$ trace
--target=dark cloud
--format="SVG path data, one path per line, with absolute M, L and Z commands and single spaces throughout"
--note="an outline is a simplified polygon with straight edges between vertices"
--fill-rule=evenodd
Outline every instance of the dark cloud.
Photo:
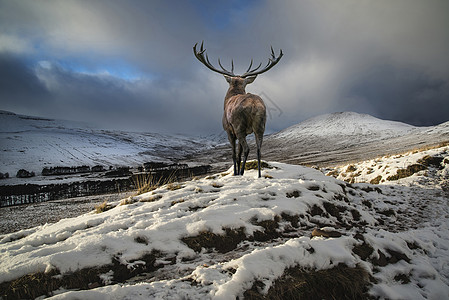
M 201 134 L 221 131 L 222 100 L 228 86 L 222 76 L 209 71 L 192 56 L 193 43 L 204 40 L 211 61 L 215 63 L 218 57 L 227 64 L 234 59 L 238 73 L 247 67 L 251 58 L 258 62 L 267 62 L 271 44 L 276 50 L 283 48 L 285 55 L 277 66 L 258 78 L 247 90 L 264 96 L 270 109 L 267 131 L 276 131 L 318 114 L 346 110 L 368 113 L 384 119 L 393 119 L 417 125 L 437 124 L 448 120 L 449 48 L 449 2 L 442 0 L 353 1 L 345 0 L 336 2 L 309 0 L 276 2 L 272 1 L 145 1 L 4 1 L 0 0 L 0 83 L 1 109 L 44 116 L 77 119 L 127 129 Z
M 41 105 L 40 100 L 51 96 L 48 90 L 43 86 L 33 70 L 28 66 L 26 62 L 15 56 L 7 53 L 0 53 L 0 96 L 2 109 L 11 110 L 13 111 L 18 109 L 18 108 L 27 113 L 38 113 L 35 109 L 37 106 Z
M 393 120 L 407 120 L 408 123 L 419 126 L 439 124 L 448 121 L 449 117 L 449 84 L 441 79 L 431 78 L 420 70 L 405 68 L 396 68 L 390 65 L 377 65 L 374 69 L 355 80 L 347 94 L 347 98 L 340 99 L 340 105 L 348 107 L 353 107 L 359 111 L 368 109 L 374 115 Z

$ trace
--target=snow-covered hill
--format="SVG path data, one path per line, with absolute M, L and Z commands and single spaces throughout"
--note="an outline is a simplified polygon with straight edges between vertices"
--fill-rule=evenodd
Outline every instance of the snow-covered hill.
M 365 160 L 389 154 L 396 154 L 427 146 L 434 146 L 449 140 L 449 122 L 444 123 L 437 126 L 423 127 L 417 127 L 398 122 L 378 119 L 369 115 L 350 112 L 343 112 L 324 115 L 313 118 L 288 128 L 278 133 L 265 137 L 262 155 L 267 159 L 291 163 L 326 166 L 340 164 L 346 162 Z
M 271 136 L 274 139 L 289 139 L 300 140 L 306 137 L 315 137 L 327 138 L 334 137 L 339 138 L 346 137 L 356 137 L 359 143 L 364 141 L 362 139 L 369 141 L 394 137 L 406 134 L 418 130 L 418 128 L 404 123 L 379 119 L 369 115 L 352 112 L 340 112 L 336 113 L 322 115 L 312 118 L 283 130 Z
M 186 155 L 214 145 L 211 141 L 205 139 L 182 136 L 174 136 L 149 133 L 138 133 L 119 131 L 98 130 L 81 123 L 18 115 L 10 112 L 0 111 L 0 172 L 4 173 L 8 172 L 12 177 L 20 169 L 25 169 L 39 174 L 44 167 L 93 165 L 112 166 L 134 166 L 149 161 L 167 162 L 171 160 L 181 158 Z
M 295 164 L 310 165 L 317 165 L 323 167 L 345 163 L 370 159 L 389 154 L 392 155 L 429 146 L 436 146 L 443 142 L 449 141 L 449 122 L 444 123 L 436 126 L 418 127 L 398 122 L 379 119 L 369 115 L 352 112 L 341 112 L 314 117 L 276 133 L 265 136 L 262 147 L 262 159 Z M 229 144 L 224 144 L 202 152 L 194 160 L 209 164 L 226 169 L 231 159 L 231 152 Z M 250 159 L 256 159 L 255 143 L 249 139 L 250 149 Z
M 447 181 L 449 174 L 449 146 L 396 157 L 403 165 L 412 164 L 426 157 L 439 157 L 439 165 L 429 163 L 427 172 L 419 172 L 408 177 L 407 181 L 394 181 L 381 185 L 358 183 L 352 184 L 327 176 L 315 169 L 273 162 L 268 163 L 263 170 L 263 178 L 257 178 L 256 170 L 248 170 L 243 177 L 231 175 L 231 170 L 200 179 L 163 186 L 151 192 L 109 204 L 111 209 L 98 214 L 92 213 L 30 229 L 0 236 L 0 290 L 4 293 L 15 293 L 35 292 L 34 297 L 47 292 L 56 299 L 230 299 L 241 298 L 249 292 L 266 294 L 273 292 L 273 288 L 284 278 L 292 278 L 293 270 L 304 273 L 340 270 L 344 277 L 351 273 L 358 277 L 350 285 L 358 283 L 368 288 L 368 293 L 375 297 L 391 299 L 445 299 L 449 297 L 449 211 L 447 190 L 435 182 Z M 316 290 L 327 292 L 326 288 L 321 287 Z M 382 169 L 373 164 L 372 169 Z M 75 291 L 80 288 L 89 290 Z
M 212 164 L 222 170 L 227 168 L 231 159 L 230 147 L 227 143 L 217 146 L 226 139 L 224 134 L 204 138 L 118 131 L 99 130 L 80 123 L 18 115 L 0 110 L 0 172 L 14 176 L 19 169 L 23 168 L 38 174 L 44 167 L 89 165 L 118 166 L 124 165 L 135 166 L 147 161 L 163 161 L 184 160 L 190 154 L 198 152 L 198 155 L 190 156 L 189 162 Z M 350 112 L 345 112 L 318 116 L 288 128 L 278 133 L 265 137 L 262 152 L 263 159 L 299 164 L 318 164 L 324 166 L 345 162 L 363 160 L 387 154 L 395 154 L 427 145 L 434 145 L 444 141 L 449 141 L 449 121 L 438 126 L 424 127 L 416 127 L 398 122 L 381 120 L 369 115 Z M 252 142 L 250 156 L 255 159 L 255 150 Z

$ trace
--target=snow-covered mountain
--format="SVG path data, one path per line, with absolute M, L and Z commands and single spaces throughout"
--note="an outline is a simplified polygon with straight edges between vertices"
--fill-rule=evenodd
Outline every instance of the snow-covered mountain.
M 167 162 L 172 160 L 181 158 L 188 154 L 215 145 L 209 140 L 184 136 L 164 135 L 153 133 L 141 133 L 118 131 L 101 130 L 90 127 L 86 124 L 68 121 L 41 118 L 14 114 L 10 112 L 0 111 L 0 172 L 4 173 L 8 172 L 12 176 L 21 168 L 38 173 L 45 167 L 66 166 L 94 165 L 111 166 L 133 166 L 149 161 Z
M 449 122 L 444 123 L 437 126 L 421 127 L 412 126 L 404 123 L 379 119 L 369 115 L 350 112 L 341 112 L 318 116 L 305 121 L 265 138 L 262 152 L 264 157 L 271 160 L 300 164 L 334 165 L 346 162 L 364 160 L 388 154 L 396 154 L 429 145 L 437 145 L 442 142 L 449 141 Z
M 262 158 L 267 160 L 297 164 L 315 165 L 322 166 L 336 165 L 353 161 L 365 160 L 389 154 L 396 154 L 427 146 L 434 146 L 449 140 L 449 122 L 444 123 L 436 126 L 418 127 L 394 121 L 382 120 L 369 115 L 352 112 L 341 112 L 317 116 L 285 129 L 277 133 L 265 136 L 262 147 Z M 231 152 L 229 144 L 224 144 L 202 152 L 196 159 L 208 164 L 219 166 L 223 169 L 228 167 L 231 160 Z M 250 149 L 250 159 L 256 159 L 255 143 L 249 139 Z
M 367 114 L 361 114 L 353 112 L 339 112 L 335 113 L 322 115 L 307 120 L 283 130 L 271 136 L 271 138 L 284 139 L 300 139 L 303 137 L 320 137 L 324 138 L 335 137 L 339 138 L 348 136 L 360 138 L 362 137 L 369 140 L 387 138 L 403 135 L 417 130 L 417 127 L 400 122 L 384 120 L 379 119 Z

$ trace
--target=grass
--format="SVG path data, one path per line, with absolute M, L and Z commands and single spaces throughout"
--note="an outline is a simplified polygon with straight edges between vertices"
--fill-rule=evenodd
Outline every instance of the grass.
M 371 180 L 370 181 L 371 184 L 379 184 L 381 182 L 382 178 L 382 176 L 380 175 L 376 177 Z
M 349 165 L 346 170 L 347 173 L 354 172 L 358 169 L 353 165 Z
M 244 293 L 244 299 L 250 299 L 254 300 L 265 299 L 277 300 L 286 299 L 312 299 L 310 300 L 319 299 L 369 299 L 367 292 L 369 284 L 369 274 L 363 267 L 359 265 L 354 268 L 349 267 L 343 264 L 340 264 L 334 268 L 323 270 L 313 270 L 296 267 L 290 268 L 285 271 L 282 277 L 278 278 L 268 291 L 267 295 L 263 295 L 259 292 L 264 285 L 261 281 L 256 281 L 252 288 Z
M 215 182 L 213 182 L 212 185 L 214 188 L 219 188 L 223 187 L 223 184 Z
M 183 186 L 179 183 L 175 183 L 171 182 L 167 184 L 166 185 L 167 190 L 173 191 L 176 190 L 183 188 Z
M 137 202 L 137 200 L 131 197 L 123 199 L 122 199 L 119 205 L 121 206 L 123 205 L 127 205 L 132 204 L 136 202 Z
M 277 231 L 281 218 L 277 216 L 273 220 L 269 220 L 258 222 L 254 221 L 253 224 L 262 227 L 264 231 L 258 231 L 254 232 L 253 236 L 246 236 L 244 228 L 230 229 L 232 228 L 223 228 L 225 234 L 216 234 L 208 231 L 204 231 L 195 236 L 184 237 L 182 240 L 187 246 L 197 252 L 200 252 L 202 248 L 209 249 L 213 249 L 220 253 L 226 253 L 235 249 L 239 243 L 246 240 L 253 241 L 268 241 L 278 237 L 282 234 Z
M 246 236 L 244 232 L 244 228 L 240 228 L 236 229 L 225 228 L 225 235 L 218 235 L 211 232 L 207 231 L 202 232 L 196 236 L 188 237 L 183 238 L 182 241 L 190 248 L 197 252 L 200 252 L 202 248 L 210 249 L 214 249 L 220 253 L 226 253 L 236 248 L 237 244 L 246 239 Z
M 126 265 L 120 263 L 119 259 L 114 257 L 111 264 L 99 267 L 81 269 L 67 274 L 62 274 L 57 270 L 52 270 L 49 272 L 39 272 L 26 275 L 9 282 L 4 282 L 0 284 L 0 298 L 5 299 L 34 299 L 44 295 L 51 296 L 55 290 L 62 288 L 67 289 L 79 289 L 84 290 L 105 285 L 99 276 L 113 270 L 113 282 L 124 282 L 129 279 L 142 273 L 147 273 L 156 270 L 155 263 L 159 253 L 154 251 L 145 255 L 134 261 L 142 261 L 143 263 L 136 266 L 130 270 Z M 136 240 L 137 243 L 143 243 L 143 240 Z
M 142 173 L 132 176 L 132 180 L 133 184 L 136 188 L 136 195 L 140 195 L 154 190 L 163 185 L 167 185 L 167 189 L 171 190 L 175 190 L 183 187 L 179 184 L 174 183 L 175 177 L 175 173 L 173 172 L 167 177 L 161 177 L 157 179 L 150 173 Z
M 438 169 L 442 169 L 441 163 L 443 162 L 443 157 L 431 156 L 427 155 L 425 156 L 416 162 L 423 165 L 427 167 L 433 167 Z
M 258 164 L 257 160 L 254 160 L 246 162 L 245 166 L 245 170 L 251 170 L 258 169 Z M 261 161 L 261 169 L 266 168 L 271 169 L 275 167 L 269 165 L 267 162 L 263 161 Z
M 149 192 L 157 188 L 158 186 L 154 183 L 153 176 L 150 174 L 143 173 L 132 177 L 132 179 L 133 183 L 137 190 L 136 194 L 139 195 L 144 193 Z
M 171 206 L 173 206 L 177 204 L 185 202 L 185 199 L 178 199 L 180 200 L 175 200 L 171 202 Z
M 157 195 L 151 195 L 153 196 L 143 199 L 139 200 L 139 202 L 153 202 L 158 200 L 162 198 L 163 196 L 159 194 L 155 194 Z
M 109 205 L 106 200 L 102 203 L 97 205 L 95 205 L 95 211 L 97 214 L 100 213 L 104 212 L 113 208 L 113 206 Z
M 404 169 L 398 169 L 396 174 L 391 176 L 387 177 L 387 180 L 391 181 L 400 180 L 398 179 L 409 177 L 418 172 L 424 170 L 428 169 L 427 168 L 425 165 L 421 164 L 413 164 L 408 166 Z

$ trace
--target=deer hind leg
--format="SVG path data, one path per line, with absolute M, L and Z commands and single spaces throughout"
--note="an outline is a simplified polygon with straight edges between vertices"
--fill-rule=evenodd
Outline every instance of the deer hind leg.
M 240 173 L 241 168 L 241 164 L 243 148 L 241 144 L 240 143 L 239 141 L 238 146 L 238 154 L 237 158 L 238 174 Z
M 257 134 L 255 134 L 256 138 L 257 153 L 258 167 L 258 176 L 260 179 L 261 175 L 261 149 L 263 136 L 261 136 Z
M 234 175 L 238 175 L 239 173 L 239 166 L 237 166 L 236 146 L 236 138 L 232 133 L 228 133 L 228 139 L 231 145 L 232 149 L 232 154 L 234 170 Z
M 242 175 L 244 174 L 245 166 L 249 152 L 249 147 L 247 143 L 246 138 L 245 136 L 241 136 L 237 139 L 239 139 L 239 147 L 241 147 L 244 155 L 242 164 L 240 170 L 240 175 Z

